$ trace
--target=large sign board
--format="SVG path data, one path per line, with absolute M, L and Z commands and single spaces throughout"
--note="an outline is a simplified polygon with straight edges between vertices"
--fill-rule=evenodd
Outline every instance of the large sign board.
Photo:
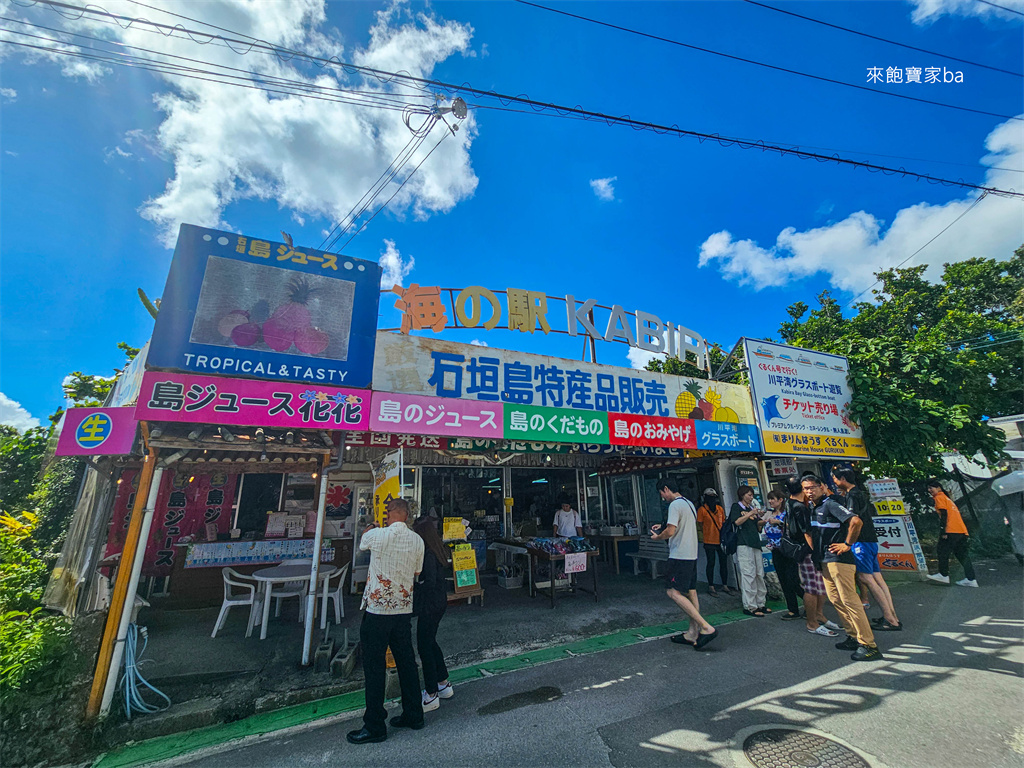
M 845 357 L 759 340 L 745 339 L 744 344 L 753 400 L 765 456 L 810 456 L 852 459 L 867 459 L 868 455 L 860 426 L 851 420 L 849 412 L 852 392 L 848 379 L 848 362 Z
M 144 376 L 140 395 L 134 413 L 138 420 L 184 422 L 188 423 L 329 430 L 367 430 L 370 423 L 370 392 L 327 385 L 312 385 L 149 371 Z
M 381 268 L 372 262 L 211 229 L 182 224 L 161 303 L 146 367 L 362 388 L 371 384 Z
M 749 391 L 742 386 L 635 369 L 603 365 L 421 337 L 378 332 L 373 382 L 375 390 L 456 399 L 465 399 L 510 405 L 561 408 L 585 413 L 595 411 L 735 424 L 755 424 Z

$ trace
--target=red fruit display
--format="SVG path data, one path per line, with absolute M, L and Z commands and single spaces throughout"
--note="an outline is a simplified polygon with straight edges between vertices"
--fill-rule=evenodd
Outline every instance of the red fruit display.
M 239 326 L 250 322 L 249 312 L 236 309 L 223 316 L 218 323 L 218 330 L 221 335 L 225 337 L 230 338 L 234 329 Z
M 301 352 L 311 355 L 317 355 L 323 352 L 328 346 L 330 342 L 330 335 L 320 329 L 313 326 L 308 326 L 295 331 L 294 342 L 296 346 Z
M 280 322 L 273 317 L 262 325 L 262 331 L 264 342 L 274 350 L 280 352 L 287 351 L 293 344 L 295 337 L 295 329 L 287 328 Z
M 255 323 L 248 323 L 248 322 L 236 326 L 232 329 L 230 335 L 232 340 L 237 346 L 246 347 L 252 346 L 259 341 L 261 333 L 260 326 Z

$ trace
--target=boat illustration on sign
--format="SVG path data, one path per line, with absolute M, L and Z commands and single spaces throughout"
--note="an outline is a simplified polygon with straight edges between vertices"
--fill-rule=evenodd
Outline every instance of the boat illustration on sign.
M 817 361 L 814 363 L 814 367 L 826 370 L 829 368 L 827 364 L 821 361 Z
M 807 365 L 811 365 L 810 359 L 803 355 L 801 355 L 797 358 L 796 362 L 802 364 Z
M 769 359 L 774 359 L 774 356 L 771 351 L 760 346 L 755 350 L 754 355 L 757 357 Z
M 792 356 L 787 353 L 783 352 L 778 355 L 778 360 L 784 360 L 790 362 L 794 362 Z
M 833 370 L 841 372 L 845 372 L 846 370 L 842 365 L 838 364 L 834 364 L 832 367 Z

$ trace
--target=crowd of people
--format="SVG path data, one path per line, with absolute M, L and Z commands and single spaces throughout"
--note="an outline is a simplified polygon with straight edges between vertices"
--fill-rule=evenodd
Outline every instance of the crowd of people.
M 782 621 L 804 621 L 808 633 L 828 638 L 845 637 L 834 645 L 857 661 L 882 660 L 874 633 L 902 631 L 903 627 L 879 566 L 873 506 L 852 469 L 837 467 L 832 470 L 831 486 L 812 473 L 791 477 L 767 495 L 767 510 L 756 501 L 753 487 L 737 487 L 737 499 L 727 515 L 714 488 L 706 488 L 696 508 L 670 480 L 658 482 L 659 497 L 668 504 L 667 523 L 651 526 L 650 538 L 668 542 L 667 595 L 689 618 L 689 629 L 670 638 L 672 642 L 700 649 L 719 638 L 719 631 L 701 615 L 697 586 L 699 544 L 703 543 L 709 594 L 734 593 L 729 584 L 729 563 L 734 562 L 743 612 L 758 619 L 769 615 L 762 549 L 767 547 L 787 606 Z M 353 744 L 381 742 L 387 738 L 387 727 L 422 729 L 425 715 L 454 694 L 436 633 L 447 607 L 447 578 L 451 573 L 450 555 L 438 532 L 438 519 L 428 515 L 409 525 L 409 502 L 399 498 L 388 503 L 386 527 L 369 526 L 360 539 L 360 548 L 372 553 L 361 608 L 360 640 L 362 645 L 366 705 L 362 728 L 346 735 Z M 949 556 L 956 556 L 966 573 L 959 586 L 978 587 L 968 552 L 968 531 L 955 503 L 946 495 L 936 478 L 926 484 L 940 519 L 939 572 L 927 578 L 949 585 Z M 386 720 L 385 699 L 387 652 L 391 648 L 401 689 L 401 714 Z M 582 535 L 580 515 L 564 499 L 551 525 L 556 536 Z M 422 665 L 424 689 L 420 689 L 412 632 L 412 615 L 417 617 L 416 646 Z M 824 613 L 826 598 L 838 614 L 840 624 L 827 619 Z M 882 614 L 869 621 L 866 611 L 872 599 Z

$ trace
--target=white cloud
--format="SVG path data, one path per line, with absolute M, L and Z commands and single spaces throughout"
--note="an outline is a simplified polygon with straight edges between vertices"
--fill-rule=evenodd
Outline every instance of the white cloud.
M 40 426 L 40 420 L 34 417 L 19 403 L 11 399 L 0 391 L 0 424 L 10 425 L 21 431 Z
M 415 264 L 414 258 L 410 256 L 407 261 L 403 259 L 393 240 L 384 240 L 386 248 L 380 255 L 379 263 L 383 271 L 381 283 L 382 290 L 389 290 L 395 286 L 402 286 L 404 277 L 410 274 Z
M 116 146 L 111 150 L 104 149 L 105 163 L 111 160 L 119 158 L 125 159 L 133 156 L 133 153 L 125 151 L 118 146 Z
M 914 22 L 921 25 L 929 23 L 944 15 L 953 15 L 986 17 L 995 16 L 1011 20 L 1020 20 L 1019 16 L 978 0 L 909 0 L 915 6 L 911 17 Z M 1018 11 L 1024 12 L 1024 0 L 1000 0 L 995 4 Z
M 750 239 L 736 239 L 728 229 L 709 235 L 700 248 L 699 266 L 716 265 L 723 277 L 756 290 L 784 285 L 822 272 L 833 287 L 859 294 L 875 282 L 874 273 L 903 262 L 974 204 L 978 194 L 972 194 L 937 205 L 922 202 L 898 211 L 890 224 L 868 212 L 859 211 L 826 226 L 798 232 L 793 226 L 782 230 L 771 247 L 764 247 Z M 929 264 L 926 276 L 934 281 L 941 273 L 942 265 L 977 256 L 1008 258 L 1024 240 L 1024 221 L 1021 200 L 989 196 L 904 266 Z M 1018 123 L 1009 121 L 996 127 L 986 138 L 984 164 L 1007 169 L 1024 169 L 1024 137 Z M 1024 174 L 991 168 L 986 173 L 985 186 L 1020 190 L 1024 184 Z
M 223 217 L 230 204 L 247 199 L 274 200 L 291 214 L 337 222 L 349 211 L 412 138 L 400 112 L 240 88 L 218 83 L 159 75 L 166 84 L 152 98 L 165 117 L 155 136 L 156 150 L 174 163 L 174 172 L 162 193 L 143 203 L 139 213 L 158 226 L 164 244 L 173 245 L 180 222 L 230 229 Z M 440 19 L 428 12 L 415 13 L 404 3 L 394 3 L 377 14 L 366 48 L 344 46 L 337 31 L 327 25 L 325 0 L 259 3 L 248 0 L 208 0 L 199 6 L 185 0 L 164 1 L 160 6 L 262 40 L 326 57 L 429 79 L 437 63 L 469 49 L 473 32 L 470 26 Z M 166 37 L 136 23 L 126 29 L 85 19 L 65 19 L 50 13 L 46 23 L 128 44 L 320 87 L 407 96 L 428 94 L 331 67 L 320 68 L 297 59 L 288 61 L 255 52 L 242 56 L 221 45 L 198 45 L 183 35 Z M 461 122 L 457 134 L 446 139 L 391 202 L 387 212 L 399 216 L 408 212 L 417 219 L 448 211 L 474 193 L 478 182 L 470 163 L 469 150 L 477 131 L 473 114 Z M 66 75 L 94 80 L 106 74 L 103 69 L 52 53 L 25 58 L 33 63 L 45 58 L 61 65 Z M 405 170 L 410 172 L 442 136 L 440 124 L 415 153 Z M 108 0 L 103 8 L 131 17 L 142 13 L 137 5 Z M 176 18 L 146 9 L 144 16 L 165 23 L 180 23 Z M 397 187 L 392 185 L 377 202 L 383 203 Z
M 17 92 L 15 89 L 3 87 L 4 88 L 0 88 L 0 100 L 11 101 L 15 101 L 17 97 Z
M 638 348 L 630 347 L 627 352 L 627 357 L 631 368 L 644 369 L 651 360 L 660 358 L 664 360 L 665 354 L 652 352 Z
M 607 201 L 613 201 L 615 198 L 615 192 L 613 184 L 617 180 L 617 176 L 590 180 L 589 183 L 594 193 L 600 200 Z
M 4 153 L 12 157 L 18 157 L 20 153 L 13 151 L 9 150 L 5 150 Z
M 469 344 L 472 345 L 482 347 L 488 347 L 487 342 L 477 339 L 473 339 Z

